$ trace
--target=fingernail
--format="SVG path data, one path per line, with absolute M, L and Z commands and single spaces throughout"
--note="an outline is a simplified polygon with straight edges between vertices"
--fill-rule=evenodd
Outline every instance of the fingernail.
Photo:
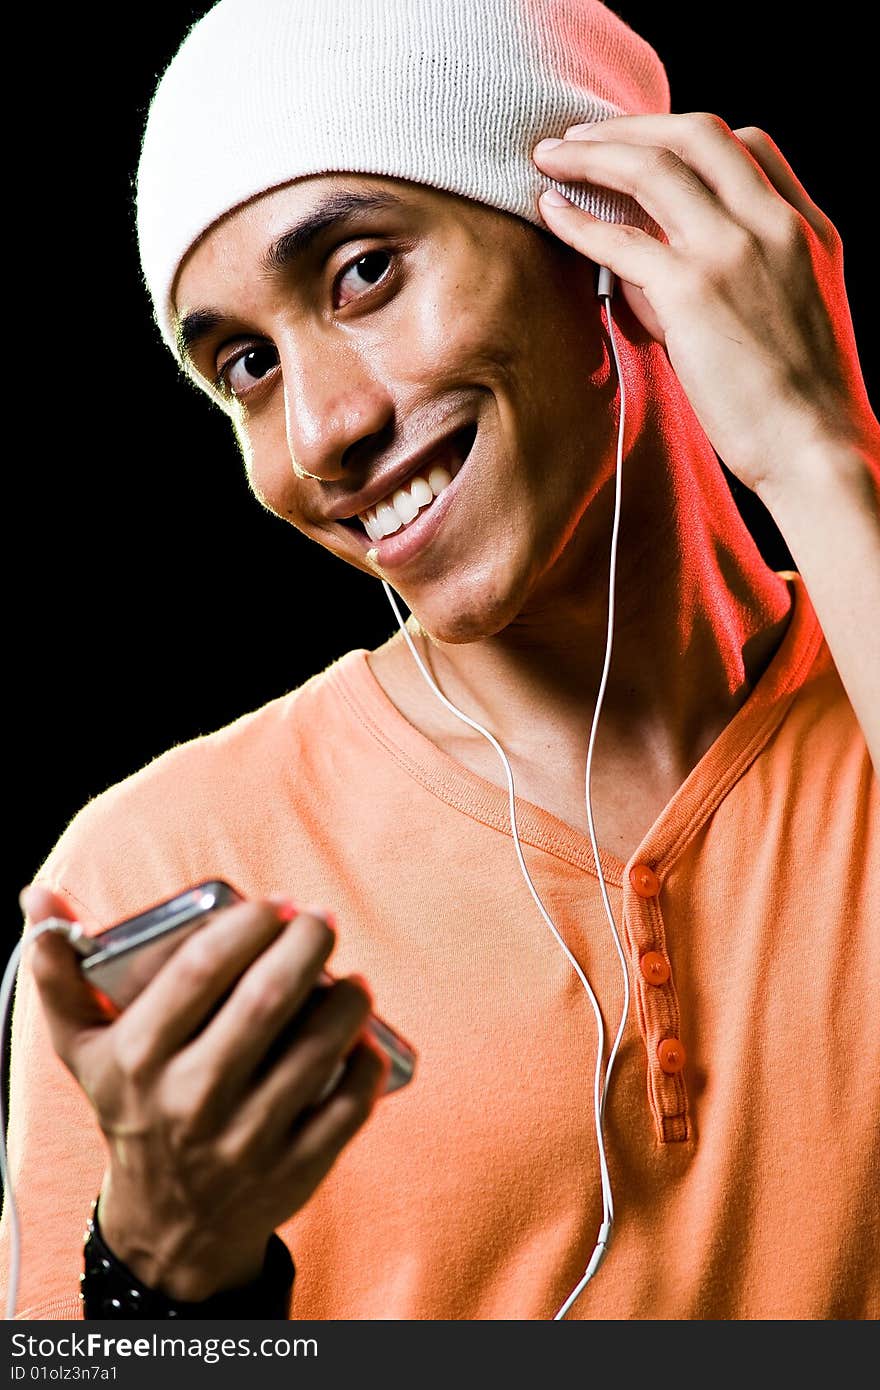
M 540 196 L 540 202 L 556 207 L 572 206 L 569 200 L 558 190 L 553 187 L 544 191 Z
M 564 142 L 558 138 L 546 138 L 541 141 L 534 147 L 533 154 L 537 154 L 544 153 L 557 147 Z
M 287 899 L 273 900 L 279 920 L 283 922 L 289 922 L 303 910 L 294 901 Z
M 27 912 L 27 896 L 32 885 L 28 884 L 20 891 L 18 899 L 22 912 L 26 914 Z
M 599 123 L 597 122 L 590 122 L 573 125 L 564 132 L 564 138 L 576 138 L 594 130 Z
M 299 910 L 324 919 L 331 928 L 335 930 L 337 921 L 335 913 L 331 910 L 321 905 L 311 905 L 307 905 Z

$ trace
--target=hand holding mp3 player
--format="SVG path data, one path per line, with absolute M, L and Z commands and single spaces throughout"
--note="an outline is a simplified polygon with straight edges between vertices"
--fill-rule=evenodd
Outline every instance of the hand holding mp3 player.
M 208 880 L 92 936 L 75 935 L 70 938 L 81 959 L 81 968 L 86 978 L 119 1009 L 124 1009 L 192 931 L 207 924 L 221 909 L 244 901 L 241 895 L 225 880 Z M 401 1088 L 411 1080 L 415 1064 L 415 1054 L 412 1048 L 381 1019 L 371 1014 L 366 1025 L 367 1031 L 389 1060 L 390 1067 L 385 1087 L 385 1093 Z M 320 986 L 332 985 L 336 981 L 323 969 L 317 979 Z
M 26 909 L 32 923 L 58 927 L 37 936 L 31 948 L 30 962 L 55 1050 L 76 1078 L 98 1122 L 94 1128 L 83 1117 L 83 1146 L 106 1144 L 107 1156 L 98 1212 L 108 1248 L 146 1285 L 185 1301 L 201 1301 L 220 1289 L 247 1285 L 262 1269 L 268 1237 L 304 1206 L 372 1113 L 381 1086 L 396 1088 L 412 1075 L 413 1051 L 370 1011 L 369 990 L 356 978 L 331 979 L 324 970 L 334 945 L 334 931 L 316 915 L 291 913 L 275 902 L 243 900 L 225 884 L 206 883 L 94 936 L 84 938 L 64 897 L 32 884 Z M 99 995 L 118 1002 L 112 1018 Z M 93 1193 L 82 1193 L 84 1221 Z

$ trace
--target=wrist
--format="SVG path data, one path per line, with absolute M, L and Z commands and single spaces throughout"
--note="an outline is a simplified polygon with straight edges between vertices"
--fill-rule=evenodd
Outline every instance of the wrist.
M 98 1223 L 102 1239 L 114 1256 L 141 1284 L 172 1299 L 188 1302 L 200 1302 L 226 1290 L 247 1285 L 259 1278 L 263 1266 L 267 1236 L 248 1243 L 247 1248 L 231 1249 L 228 1234 L 224 1240 L 202 1230 L 184 1230 L 163 1221 L 161 1212 L 153 1216 L 148 1231 L 140 1230 L 141 1224 L 131 1220 L 108 1179 L 93 1207 L 92 1217 Z
M 797 510 L 809 494 L 850 493 L 855 497 L 869 495 L 875 498 L 880 487 L 880 436 L 814 438 L 800 449 L 791 467 L 786 471 L 764 478 L 756 488 L 756 492 L 778 525 L 787 509 Z
M 96 1199 L 88 1221 L 84 1249 L 84 1270 L 81 1276 L 81 1294 L 84 1318 L 217 1319 L 243 1318 L 248 1319 L 287 1319 L 295 1271 L 288 1249 L 275 1233 L 269 1237 L 258 1276 L 247 1284 L 219 1291 L 206 1298 L 191 1300 L 171 1296 L 145 1284 L 122 1262 L 107 1243 L 98 1218 L 98 1203 Z

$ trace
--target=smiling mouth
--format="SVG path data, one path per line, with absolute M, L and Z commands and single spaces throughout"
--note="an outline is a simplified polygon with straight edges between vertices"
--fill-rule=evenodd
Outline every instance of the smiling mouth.
M 450 484 L 465 462 L 473 445 L 477 431 L 477 423 L 471 423 L 457 432 L 429 459 L 397 488 L 373 507 L 354 517 L 340 519 L 341 523 L 360 537 L 373 543 L 405 529 L 428 509 Z

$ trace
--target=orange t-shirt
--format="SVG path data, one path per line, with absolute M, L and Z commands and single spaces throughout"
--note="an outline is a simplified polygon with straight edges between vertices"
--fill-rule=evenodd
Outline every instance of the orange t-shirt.
M 36 877 L 66 895 L 84 923 L 105 926 L 199 880 L 223 876 L 248 896 L 283 894 L 334 908 L 339 926 L 331 969 L 365 973 L 378 1011 L 418 1049 L 416 1079 L 382 1101 L 305 1208 L 279 1230 L 297 1262 L 291 1317 L 307 1319 L 550 1319 L 579 1280 L 595 1244 L 602 1210 L 592 1112 L 595 1022 L 583 988 L 534 904 L 515 858 L 506 793 L 442 753 L 395 710 L 357 648 L 297 689 L 209 735 L 175 747 L 89 803 L 72 821 Z M 609 1255 L 568 1316 L 583 1319 L 860 1319 L 880 1315 L 878 1239 L 880 821 L 877 777 L 799 574 L 785 572 L 795 605 L 782 645 L 749 698 L 678 790 L 627 863 L 602 853 L 610 901 L 628 956 L 634 999 L 607 1106 L 607 1144 L 617 1218 Z M 76 1319 L 84 1219 L 101 1182 L 106 1148 L 88 1103 L 51 1049 L 29 976 L 23 977 L 13 1023 L 10 1158 L 23 1231 L 19 1317 Z M 613 1035 L 623 990 L 587 833 L 520 799 L 516 817 L 525 860 L 542 901 L 594 986 Z M 681 1073 L 663 1071 L 657 1048 L 671 1037 L 682 1041 L 688 1057 Z M 648 951 L 662 958 L 653 983 L 639 966 Z

